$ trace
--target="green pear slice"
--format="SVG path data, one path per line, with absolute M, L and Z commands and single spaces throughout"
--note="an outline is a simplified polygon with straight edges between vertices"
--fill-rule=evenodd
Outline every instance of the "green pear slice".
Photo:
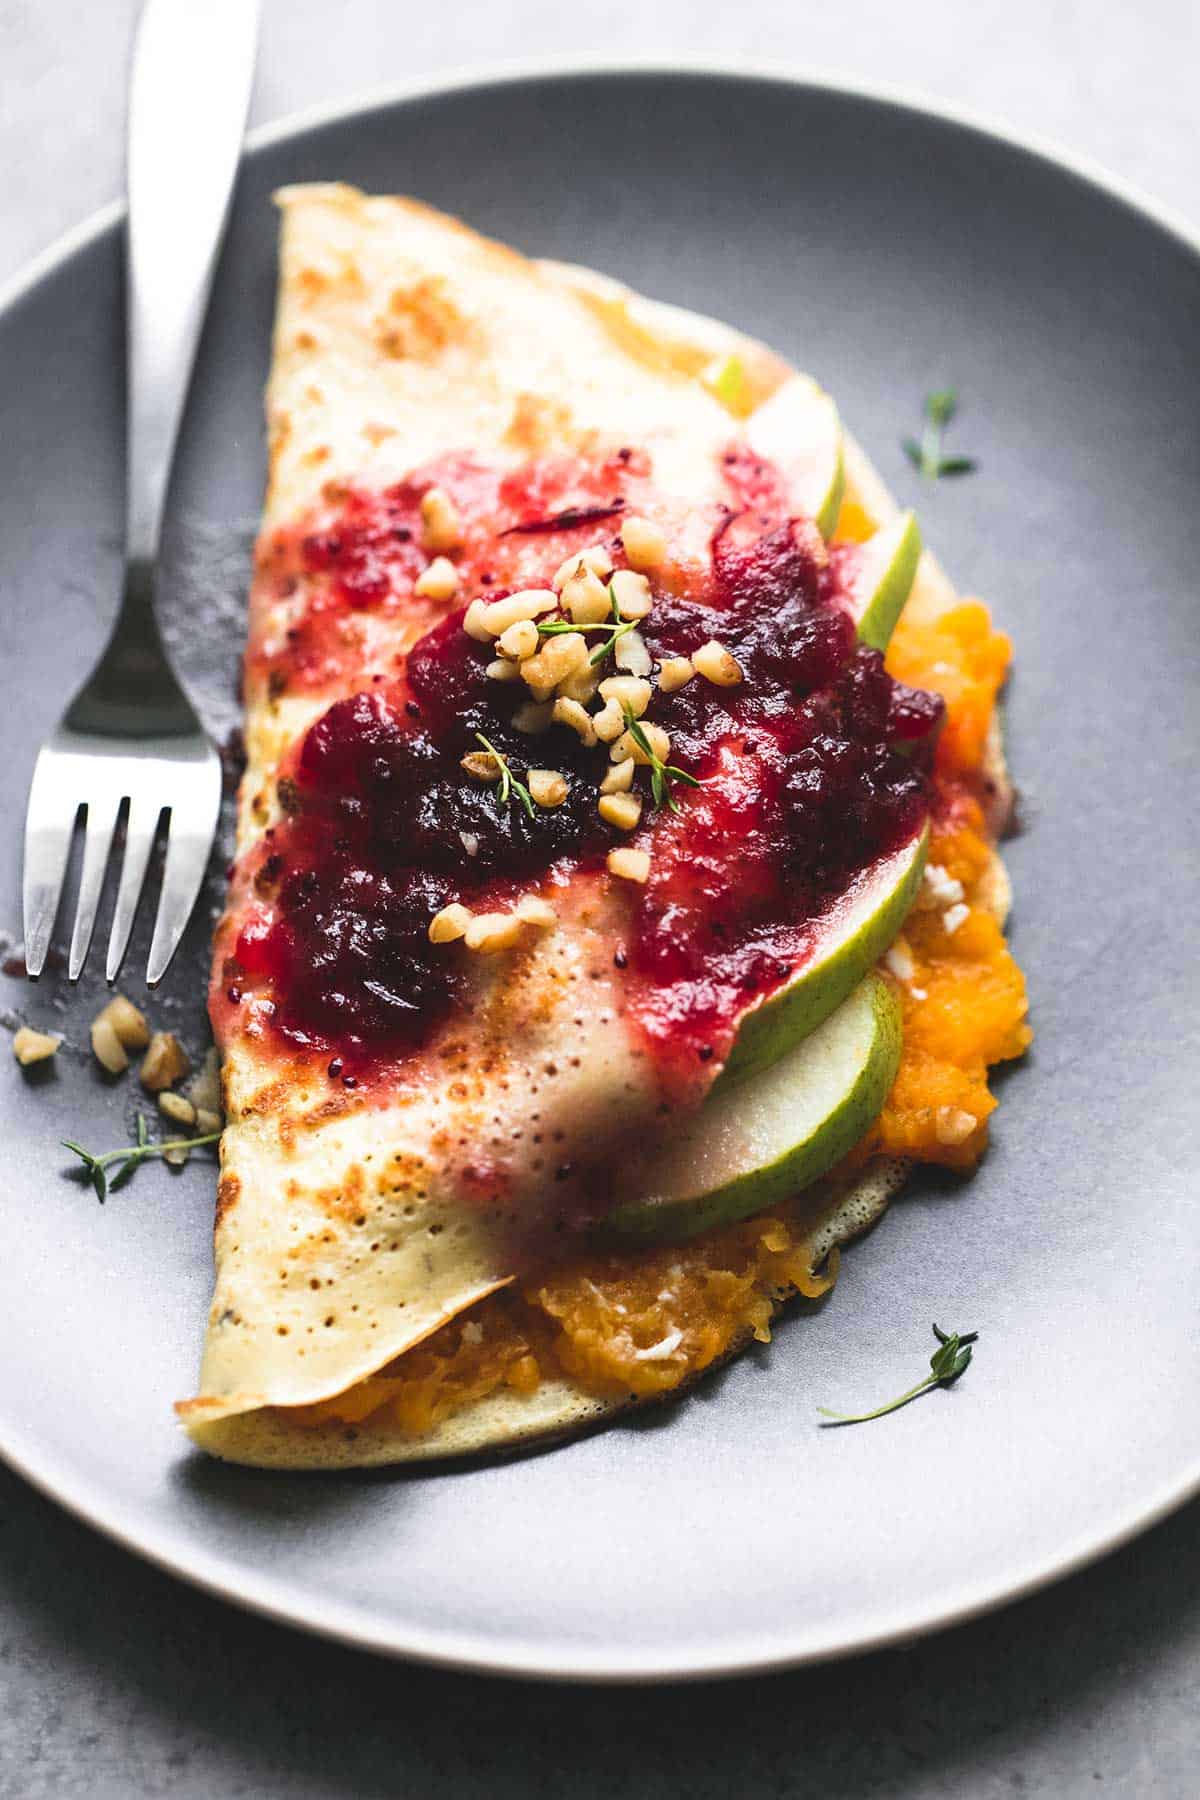
M 757 1212 L 793 1196 L 830 1169 L 860 1141 L 880 1111 L 895 1078 L 902 1048 L 901 1008 L 893 989 L 877 975 L 869 975 L 823 1024 L 770 1070 L 732 1092 L 715 1094 L 638 1176 L 641 1198 L 622 1203 L 605 1223 L 623 1237 L 675 1241 Z
M 895 940 L 914 899 L 924 865 L 928 843 L 927 827 L 917 838 L 871 867 L 821 924 L 821 939 L 808 960 L 785 986 L 758 1003 L 743 1016 L 736 1039 L 716 1087 L 723 1088 L 772 1067 L 834 1011 Z
M 884 652 L 913 586 L 922 550 L 922 539 L 915 513 L 904 512 L 865 542 L 854 578 L 851 599 L 860 642 Z
M 808 376 L 796 375 L 784 382 L 746 421 L 745 438 L 753 451 L 776 464 L 784 476 L 792 503 L 798 511 L 814 519 L 823 537 L 831 538 L 839 516 L 845 483 L 842 431 L 837 410 L 831 398 Z

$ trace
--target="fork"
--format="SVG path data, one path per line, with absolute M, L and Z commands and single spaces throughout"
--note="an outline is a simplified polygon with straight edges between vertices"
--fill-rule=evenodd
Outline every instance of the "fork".
M 218 821 L 221 796 L 221 762 L 168 661 L 153 608 L 163 513 L 176 441 L 237 169 L 253 74 L 259 0 L 148 0 L 139 22 L 132 63 L 128 124 L 127 347 L 127 480 L 124 584 L 117 620 L 99 662 L 39 751 L 30 788 L 25 830 L 23 900 L 26 970 L 35 978 L 45 967 L 79 814 L 85 814 L 82 862 L 68 957 L 68 979 L 77 981 L 89 952 L 119 817 L 124 812 L 125 844 L 107 951 L 106 977 L 113 982 L 124 958 L 160 819 L 168 814 L 164 868 L 147 969 L 148 985 L 157 985 L 175 953 L 202 885 Z

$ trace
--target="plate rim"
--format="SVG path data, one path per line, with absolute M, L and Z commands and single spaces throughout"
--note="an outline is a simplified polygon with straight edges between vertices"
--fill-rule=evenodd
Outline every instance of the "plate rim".
M 144 1562 L 239 1609 L 356 1649 L 454 1671 L 563 1683 L 661 1683 L 754 1676 L 903 1646 L 1006 1606 L 1082 1570 L 1157 1525 L 1200 1493 L 1200 1455 L 1151 1497 L 1117 1510 L 1106 1529 L 1090 1531 L 1001 1584 L 967 1581 L 916 1613 L 883 1606 L 866 1628 L 813 1644 L 798 1634 L 792 1647 L 692 1652 L 678 1659 L 644 1651 L 619 1658 L 578 1644 L 556 1657 L 540 1645 L 510 1639 L 504 1646 L 462 1631 L 382 1628 L 361 1605 L 322 1599 L 319 1611 L 305 1606 L 293 1583 L 248 1571 L 230 1555 L 138 1534 L 136 1507 L 114 1502 L 105 1486 L 56 1467 L 55 1456 L 0 1422 L 0 1461 L 64 1511 Z M 651 53 L 616 58 L 603 54 L 507 59 L 374 87 L 337 101 L 316 103 L 255 127 L 245 138 L 247 156 L 318 129 L 423 100 L 532 81 L 569 78 L 698 77 L 813 91 L 911 113 L 982 137 L 1072 175 L 1157 228 L 1200 263 L 1200 226 L 1089 157 L 1037 132 L 1014 129 L 978 109 L 951 104 L 898 84 L 868 82 L 829 68 L 697 55 L 674 57 Z M 127 204 L 118 199 L 93 212 L 53 240 L 0 285 L 0 317 L 8 313 L 62 266 L 124 220 Z

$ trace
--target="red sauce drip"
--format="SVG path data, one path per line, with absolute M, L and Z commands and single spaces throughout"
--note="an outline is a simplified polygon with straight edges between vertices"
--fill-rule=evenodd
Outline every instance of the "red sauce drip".
M 642 827 L 653 858 L 649 885 L 629 892 L 632 918 L 620 955 L 631 1010 L 666 1060 L 723 1057 L 742 1007 L 783 982 L 810 949 L 820 915 L 867 867 L 917 833 L 928 809 L 927 773 L 942 702 L 891 681 L 878 653 L 858 647 L 838 575 L 809 525 L 784 522 L 763 533 L 754 514 L 730 517 L 715 535 L 711 571 L 683 594 L 659 595 L 643 633 L 654 657 L 689 653 L 714 636 L 735 653 L 746 675 L 742 686 L 722 690 L 699 678 L 654 702 L 653 716 L 672 736 L 671 759 L 705 784 L 675 789 L 679 808 Z M 288 769 L 290 814 L 257 853 L 255 889 L 225 979 L 269 993 L 280 1046 L 337 1058 L 343 1081 L 371 1076 L 417 1046 L 447 1017 L 464 986 L 464 952 L 427 941 L 429 916 L 453 898 L 478 908 L 500 904 L 550 870 L 601 870 L 606 849 L 629 840 L 599 819 L 596 800 L 605 757 L 561 725 L 532 740 L 510 724 L 525 689 L 486 679 L 490 651 L 461 630 L 461 607 L 419 639 L 393 681 L 335 702 L 302 739 Z M 482 732 L 524 777 L 530 762 L 564 771 L 570 790 L 564 806 L 529 817 L 515 799 L 505 806 L 459 767 Z M 354 597 L 373 587 L 392 552 L 378 527 L 396 495 L 377 511 L 367 534 L 326 529 L 307 538 L 306 556 L 331 557 L 338 588 Z M 563 494 L 563 485 L 541 477 L 504 506 L 529 518 Z M 533 533 L 544 585 L 561 547 Z M 646 772 L 637 777 L 652 819 Z

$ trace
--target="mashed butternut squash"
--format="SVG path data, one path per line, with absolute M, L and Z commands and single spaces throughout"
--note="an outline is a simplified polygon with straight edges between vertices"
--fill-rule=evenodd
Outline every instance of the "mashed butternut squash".
M 947 928 L 947 910 L 914 910 L 906 925 L 904 937 L 913 972 L 901 985 L 904 1010 L 904 1050 L 896 1080 L 879 1122 L 877 1144 L 882 1152 L 966 1170 L 974 1166 L 985 1147 L 988 1117 L 996 1105 L 987 1083 L 989 1065 L 1020 1055 L 1030 1042 L 1024 981 L 992 913 L 970 903 L 972 886 L 965 880 L 965 916 L 951 933 Z M 930 859 L 939 867 L 967 869 L 983 840 L 967 827 L 952 834 L 934 833 Z
M 289 1411 L 293 1421 L 311 1426 L 336 1421 L 352 1425 L 389 1407 L 395 1424 L 416 1435 L 505 1383 L 519 1392 L 533 1392 L 544 1375 L 567 1376 L 596 1395 L 651 1397 L 669 1392 L 716 1361 L 749 1331 L 758 1341 L 768 1342 L 775 1301 L 794 1290 L 814 1300 L 833 1286 L 839 1265 L 836 1247 L 818 1272 L 803 1231 L 782 1207 L 685 1246 L 591 1257 L 485 1301 L 464 1320 L 456 1319 L 382 1373 L 327 1401 Z
M 775 1302 L 792 1289 L 814 1299 L 834 1285 L 837 1251 L 816 1271 L 803 1218 L 813 1218 L 812 1195 L 805 1195 L 804 1214 L 785 1206 L 680 1246 L 590 1256 L 489 1299 L 372 1378 L 339 1397 L 292 1413 L 304 1423 L 357 1422 L 388 1407 L 401 1429 L 418 1435 L 504 1383 L 528 1393 L 545 1377 L 566 1375 L 591 1393 L 645 1397 L 668 1393 L 713 1363 L 748 1333 L 767 1342 Z M 934 823 L 927 880 L 888 967 L 903 993 L 904 1050 L 893 1090 L 873 1131 L 833 1179 L 843 1179 L 877 1152 L 969 1171 L 982 1154 L 995 1101 L 988 1088 L 988 1067 L 1021 1054 L 1030 1041 L 1024 981 L 996 919 L 981 901 L 992 854 L 978 797 L 993 712 L 1012 649 L 980 602 L 970 599 L 935 617 L 902 615 L 886 659 L 893 676 L 943 695 L 948 714 L 936 757 Z
M 1006 676 L 1012 655 L 1010 639 L 993 628 L 988 610 L 980 601 L 969 599 L 933 617 L 910 616 L 909 608 L 901 615 L 888 650 L 886 666 L 896 679 L 940 694 L 947 703 L 946 723 L 938 744 L 936 768 L 940 774 L 952 777 L 977 775 L 982 762 L 997 696 Z

